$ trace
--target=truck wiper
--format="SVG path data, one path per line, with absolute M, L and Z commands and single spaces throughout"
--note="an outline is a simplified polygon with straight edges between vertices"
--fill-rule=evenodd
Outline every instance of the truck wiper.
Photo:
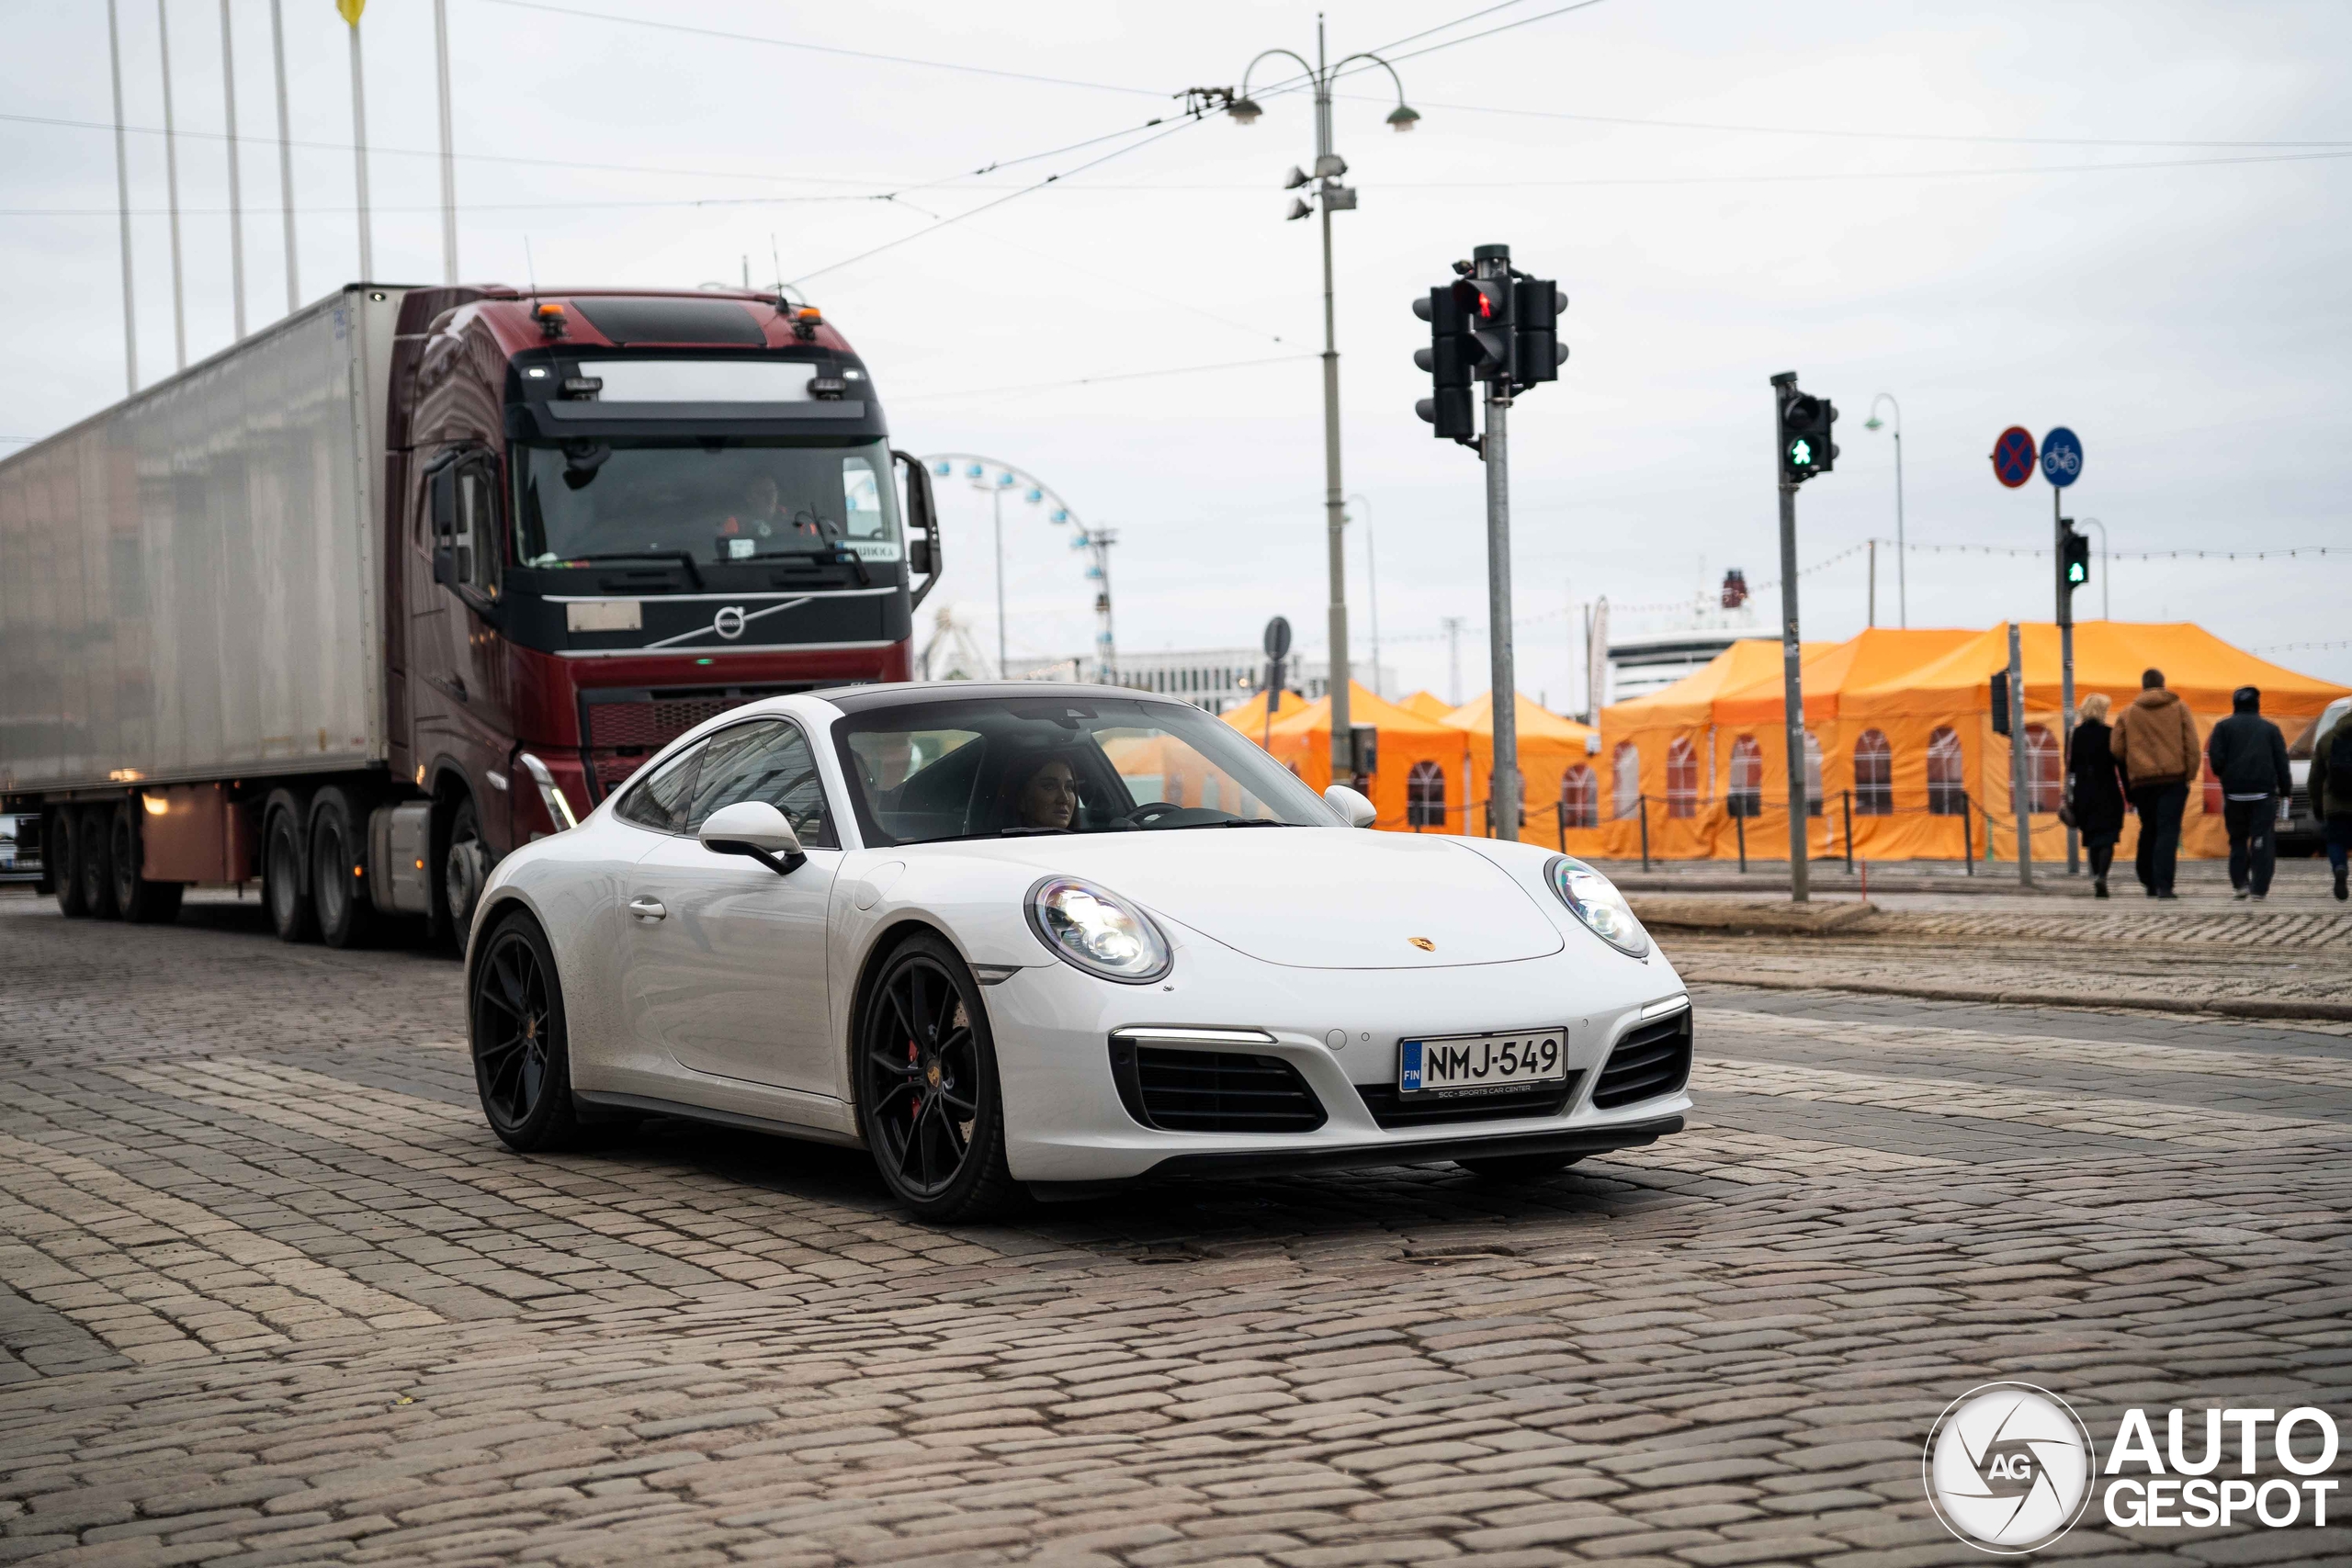
M 565 564 L 639 560 L 673 560 L 684 566 L 693 586 L 700 590 L 705 584 L 691 552 L 684 550 L 670 551 L 649 549 L 642 550 L 571 555 L 562 558 Z

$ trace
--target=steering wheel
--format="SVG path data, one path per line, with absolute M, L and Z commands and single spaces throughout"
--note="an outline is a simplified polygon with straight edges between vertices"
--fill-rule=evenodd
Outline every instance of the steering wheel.
M 1125 820 L 1137 827 L 1147 827 L 1161 818 L 1186 809 L 1179 803 L 1160 801 L 1148 803 L 1126 815 Z

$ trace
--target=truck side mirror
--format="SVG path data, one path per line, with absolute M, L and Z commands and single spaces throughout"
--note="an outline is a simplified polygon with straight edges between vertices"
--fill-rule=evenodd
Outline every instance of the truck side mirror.
M 922 574 L 925 580 L 914 592 L 912 604 L 919 606 L 938 581 L 944 562 L 930 472 L 922 462 L 904 452 L 893 451 L 893 460 L 903 468 L 906 475 L 905 525 L 910 536 L 907 558 L 910 572 Z
M 453 588 L 458 585 L 454 543 L 457 505 L 455 463 L 447 463 L 427 476 L 427 503 L 432 525 L 434 547 L 434 579 L 437 585 Z

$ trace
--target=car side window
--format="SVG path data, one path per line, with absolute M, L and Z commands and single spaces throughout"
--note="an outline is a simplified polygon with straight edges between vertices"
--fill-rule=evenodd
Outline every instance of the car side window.
M 781 720 L 759 720 L 721 730 L 708 743 L 687 816 L 686 831 L 695 831 L 714 810 L 747 801 L 760 801 L 778 807 L 807 847 L 837 848 L 811 746 L 797 726 Z
M 707 745 L 692 747 L 663 763 L 660 770 L 632 784 L 616 808 L 616 814 L 635 824 L 663 832 L 679 833 L 685 830 L 690 797 L 702 755 L 708 749 Z

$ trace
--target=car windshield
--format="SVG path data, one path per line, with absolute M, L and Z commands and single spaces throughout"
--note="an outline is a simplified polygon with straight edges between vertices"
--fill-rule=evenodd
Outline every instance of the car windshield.
M 682 443 L 577 442 L 516 446 L 516 558 L 525 567 L 560 567 L 639 554 L 673 558 L 683 553 L 707 565 L 793 555 L 839 558 L 844 549 L 871 563 L 901 559 L 895 488 L 886 443 L 820 446 L 746 441 Z
M 954 697 L 868 708 L 837 720 L 833 732 L 864 837 L 870 846 L 1039 834 L 1335 825 L 1335 816 L 1305 784 L 1232 728 L 1191 705 L 1041 688 L 1036 694 Z

